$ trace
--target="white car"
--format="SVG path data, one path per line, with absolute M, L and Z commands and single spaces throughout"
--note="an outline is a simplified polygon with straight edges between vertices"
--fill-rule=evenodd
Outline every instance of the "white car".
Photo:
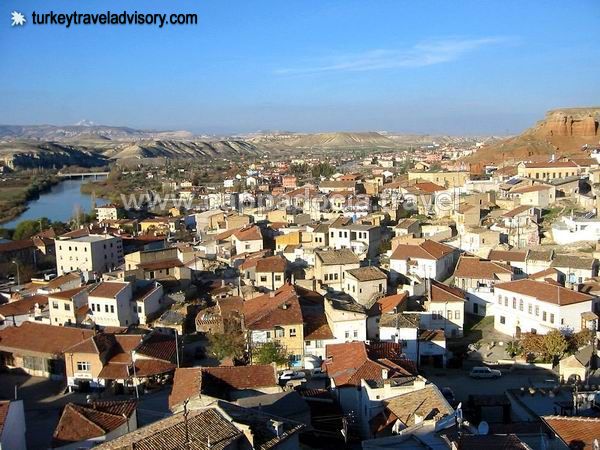
M 278 380 L 283 381 L 298 380 L 303 379 L 307 376 L 304 372 L 298 371 L 286 370 L 281 373 Z
M 483 367 L 473 367 L 470 373 L 470 377 L 483 379 L 488 378 L 500 378 L 502 374 L 499 370 L 493 369 L 487 367 L 481 366 Z

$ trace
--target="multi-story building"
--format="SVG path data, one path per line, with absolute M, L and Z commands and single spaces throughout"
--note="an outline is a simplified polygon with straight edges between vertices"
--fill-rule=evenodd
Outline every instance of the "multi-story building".
M 360 259 L 349 249 L 342 249 L 338 250 L 315 250 L 315 262 L 314 273 L 315 279 L 335 289 L 341 290 L 344 283 L 345 275 L 345 270 L 356 269 L 360 266 Z
M 118 220 L 118 207 L 113 204 L 108 204 L 106 205 L 101 205 L 96 208 L 96 219 L 101 222 L 107 220 Z
M 494 293 L 495 297 L 494 314 L 495 318 L 494 325 L 495 329 L 508 335 L 519 337 L 522 332 L 532 332 L 540 334 L 545 334 L 554 329 L 568 329 L 576 333 L 584 328 L 590 328 L 595 331 L 597 327 L 597 317 L 594 313 L 598 313 L 600 300 L 596 297 L 569 289 L 555 283 L 544 282 L 527 279 L 514 281 L 496 284 Z
M 156 314 L 161 308 L 161 300 L 163 296 L 163 288 L 159 283 L 152 281 L 140 282 L 134 286 L 131 282 L 122 282 L 113 281 L 109 282 L 101 282 L 89 291 L 88 297 L 89 313 L 92 320 L 97 326 L 126 327 L 132 324 L 145 324 L 149 318 Z
M 428 296 L 425 302 L 425 309 L 428 314 L 422 314 L 420 324 L 422 328 L 430 330 L 444 330 L 446 337 L 459 337 L 463 335 L 466 295 L 464 290 L 455 287 L 451 287 L 431 279 L 428 280 L 429 288 Z
M 122 241 L 120 237 L 109 235 L 91 235 L 71 238 L 58 238 L 55 243 L 56 255 L 57 274 L 60 275 L 74 271 L 80 271 L 88 278 L 95 278 L 101 274 L 112 270 L 119 266 L 124 262 Z
M 88 290 L 87 286 L 83 286 L 72 289 L 51 293 L 48 297 L 50 320 L 51 325 L 66 326 L 80 324 L 86 319 L 88 308 Z
M 444 280 L 449 277 L 454 268 L 458 254 L 456 249 L 447 245 L 430 240 L 414 239 L 410 241 L 399 243 L 393 252 L 390 261 L 390 268 L 393 275 L 403 274 L 404 275 L 415 275 L 421 278 L 432 278 L 439 281 Z
M 518 165 L 518 176 L 543 180 L 548 180 L 580 175 L 581 169 L 574 161 L 551 161 L 550 162 L 534 163 L 527 163 L 523 162 Z
M 264 343 L 276 341 L 280 343 L 289 357 L 289 363 L 293 366 L 299 366 L 303 365 L 304 343 L 304 321 L 298 295 L 294 286 L 290 285 L 285 285 L 279 289 L 246 301 L 243 306 L 244 326 L 247 332 L 248 342 L 254 354 Z
M 367 314 L 365 308 L 361 305 L 355 302 L 344 301 L 333 299 L 326 299 L 324 304 L 327 320 L 336 342 L 366 341 L 367 337 Z
M 380 297 L 386 296 L 387 288 L 387 275 L 378 268 L 374 266 L 368 266 L 347 270 L 345 274 L 345 280 L 342 286 L 344 291 L 355 299 L 359 304 L 369 307 Z

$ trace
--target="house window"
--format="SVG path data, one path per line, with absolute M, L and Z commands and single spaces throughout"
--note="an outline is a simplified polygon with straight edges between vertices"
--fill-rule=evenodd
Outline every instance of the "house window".
M 550 316 L 550 323 L 554 323 L 554 314 L 551 313 Z
M 358 330 L 354 330 L 353 332 L 353 336 L 354 338 L 358 338 Z
M 53 309 L 59 309 L 59 307 L 58 302 L 55 302 L 54 300 L 53 305 Z
M 275 337 L 279 338 L 284 337 L 284 330 L 280 328 L 279 328 L 275 330 Z
M 275 281 L 281 281 L 281 275 L 275 275 Z
M 261 282 L 267 282 L 267 277 L 265 276 L 261 276 L 260 278 Z
M 523 299 L 520 299 L 519 302 L 519 310 L 522 311 L 523 311 L 524 306 Z
M 345 331 L 345 339 L 349 339 L 350 335 L 349 331 Z
M 517 308 L 516 304 L 517 306 L 517 301 L 515 297 L 513 297 L 512 301 L 513 309 L 516 309 Z
M 271 338 L 271 333 L 270 331 L 266 331 L 266 338 L 269 339 Z
M 542 320 L 545 321 L 547 320 L 547 313 L 544 311 L 542 314 Z
M 456 310 L 458 311 L 455 311 L 455 319 L 459 320 L 461 316 L 461 314 L 460 310 Z
M 528 304 L 528 314 L 530 314 L 531 316 L 532 312 L 532 305 L 530 304 Z
M 508 297 L 505 297 L 504 299 L 504 303 L 505 307 L 508 307 Z
M 504 316 L 500 316 L 500 324 L 505 324 L 506 322 L 505 323 L 505 318 Z
M 337 280 L 338 280 L 338 273 L 335 273 L 334 275 L 334 279 Z
M 294 328 L 290 328 L 289 331 L 289 336 L 292 337 L 296 337 L 296 329 Z
M 535 306 L 535 316 L 539 316 L 539 306 Z
M 91 366 L 89 362 L 77 362 L 77 371 L 80 372 L 88 372 L 91 370 Z
M 69 311 L 71 310 L 71 306 L 70 303 L 65 303 L 64 306 L 65 311 Z
M 498 304 L 500 304 L 501 306 L 502 302 L 502 297 L 500 296 L 498 296 Z
M 323 348 L 324 346 L 324 341 L 322 340 L 316 340 L 315 343 L 315 347 L 318 348 Z
M 305 341 L 305 346 L 311 346 L 311 341 Z
M 447 311 L 447 318 L 450 320 L 452 320 L 453 315 L 452 312 L 453 311 Z
M 105 305 L 105 313 L 108 313 L 109 311 L 109 305 Z

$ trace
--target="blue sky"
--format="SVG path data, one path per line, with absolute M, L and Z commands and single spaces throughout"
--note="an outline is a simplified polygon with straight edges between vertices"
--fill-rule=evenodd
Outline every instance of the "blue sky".
M 485 1 L 317 0 L 167 0 L 4 0 L 0 8 L 0 124 L 72 124 L 84 118 L 102 124 L 215 133 L 247 132 L 261 129 L 307 131 L 356 130 L 386 130 L 402 132 L 467 134 L 519 132 L 541 118 L 546 110 L 557 107 L 600 105 L 600 3 L 596 0 L 531 2 L 514 0 Z M 142 11 L 147 12 L 198 12 L 198 26 L 159 28 L 138 26 L 81 26 L 69 29 L 53 26 L 10 27 L 10 11 L 19 10 L 30 18 L 31 11 L 46 12 L 52 9 L 56 12 Z

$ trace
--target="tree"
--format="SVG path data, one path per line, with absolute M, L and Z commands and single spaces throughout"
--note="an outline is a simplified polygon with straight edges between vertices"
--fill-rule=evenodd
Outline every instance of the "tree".
M 511 358 L 522 353 L 523 349 L 519 341 L 509 341 L 506 345 L 505 350 L 506 352 Z
M 245 345 L 245 341 L 243 333 L 241 331 L 227 330 L 223 333 L 217 333 L 209 335 L 209 350 L 217 359 L 222 360 L 226 358 L 240 358 L 244 355 Z
M 274 363 L 279 366 L 286 364 L 289 360 L 289 356 L 286 351 L 284 347 L 281 343 L 277 342 L 267 342 L 261 346 L 255 351 L 253 360 L 254 359 L 257 364 L 269 364 Z
M 543 336 L 536 334 L 532 333 L 528 333 L 523 335 L 521 343 L 522 349 L 522 353 L 529 359 L 531 354 L 532 357 L 538 356 L 543 354 L 544 350 Z
M 544 336 L 544 352 L 546 357 L 545 359 L 549 360 L 554 363 L 563 356 L 568 348 L 568 343 L 564 335 L 558 330 L 552 330 Z
M 36 234 L 40 232 L 41 229 L 46 229 L 50 227 L 50 222 L 46 217 L 34 220 L 25 220 L 19 223 L 16 227 L 13 236 L 13 240 L 18 240 L 27 239 Z
M 587 328 L 585 328 L 580 331 L 572 335 L 569 340 L 570 348 L 571 352 L 575 352 L 579 349 L 591 343 L 594 337 L 594 332 Z

